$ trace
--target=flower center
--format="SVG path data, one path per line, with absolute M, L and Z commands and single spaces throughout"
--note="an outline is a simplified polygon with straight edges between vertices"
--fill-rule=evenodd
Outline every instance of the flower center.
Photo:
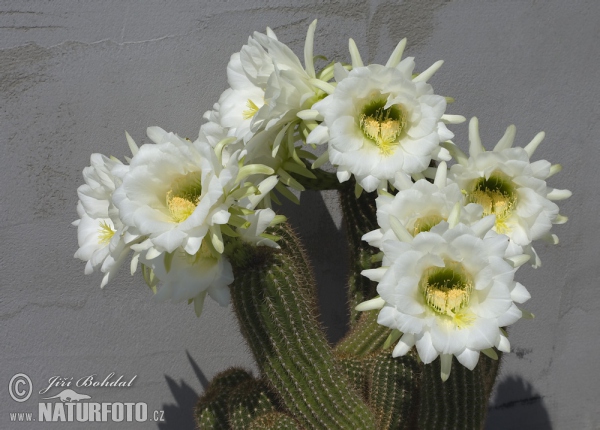
M 252 118 L 256 113 L 259 109 L 259 108 L 252 100 L 248 99 L 246 103 L 247 109 L 242 112 L 243 119 L 246 120 Z
M 114 235 L 116 231 L 105 221 L 101 221 L 99 225 L 99 232 L 98 236 L 100 244 L 107 245 L 110 241 Z
M 386 103 L 386 99 L 379 99 L 368 104 L 364 107 L 362 113 L 359 118 L 360 127 L 366 137 L 370 139 L 379 149 L 382 155 L 389 155 L 393 153 L 398 143 L 398 139 L 406 126 L 406 115 L 401 105 L 393 105 L 386 109 L 385 107 Z
M 419 282 L 419 288 L 423 296 L 428 307 L 439 315 L 448 316 L 455 319 L 458 313 L 469 305 L 471 294 L 474 288 L 472 279 L 460 263 L 453 261 L 445 261 L 445 267 L 430 267 L 424 271 Z
M 430 215 L 418 219 L 414 222 L 413 231 L 413 236 L 415 236 L 421 232 L 426 232 L 441 222 L 445 220 L 442 216 L 438 215 Z
M 488 179 L 484 178 L 480 178 L 475 181 L 467 197 L 469 203 L 475 203 L 483 206 L 483 215 L 485 216 L 493 214 L 496 215 L 495 231 L 502 234 L 510 231 L 507 222 L 517 204 L 517 196 L 512 182 L 502 172 L 494 172 Z
M 179 178 L 173 182 L 171 189 L 166 194 L 166 204 L 173 221 L 173 222 L 178 223 L 185 221 L 194 211 L 198 204 L 200 199 L 202 189 L 201 184 L 201 176 L 200 172 L 195 172 Z

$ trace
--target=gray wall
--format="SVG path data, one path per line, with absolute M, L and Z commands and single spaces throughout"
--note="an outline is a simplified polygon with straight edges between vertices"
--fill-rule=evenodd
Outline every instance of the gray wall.
M 202 115 L 226 87 L 225 70 L 230 54 L 238 50 L 252 32 L 269 26 L 299 54 L 309 21 L 319 18 L 315 50 L 331 58 L 347 59 L 347 37 L 355 38 L 365 60 L 383 62 L 401 37 L 409 37 L 407 54 L 416 57 L 418 71 L 443 58 L 447 63 L 431 82 L 438 92 L 458 99 L 448 112 L 479 117 L 484 144 L 493 146 L 510 123 L 516 124 L 522 145 L 542 129 L 548 134 L 535 156 L 564 164 L 564 170 L 550 184 L 572 190 L 575 195 L 560 206 L 571 221 L 555 230 L 562 240 L 558 246 L 541 245 L 542 269 L 519 269 L 518 278 L 533 294 L 528 306 L 537 318 L 516 323 L 509 334 L 514 351 L 504 359 L 488 422 L 489 429 L 520 428 L 599 429 L 600 417 L 597 399 L 600 313 L 599 274 L 599 127 L 600 1 L 427 1 L 313 2 L 305 0 L 214 2 L 177 1 L 57 1 L 4 1 L 0 6 L 0 119 L 1 168 L 0 269 L 0 428 L 60 428 L 64 425 L 9 423 L 9 412 L 37 411 L 40 390 L 53 375 L 78 378 L 89 374 L 137 376 L 133 387 L 126 389 L 95 388 L 83 391 L 97 401 L 138 401 L 166 411 L 166 420 L 158 429 L 191 429 L 191 405 L 213 375 L 231 365 L 255 368 L 230 310 L 207 302 L 205 313 L 199 320 L 187 306 L 155 303 L 140 277 L 130 277 L 126 270 L 102 291 L 98 276 L 83 276 L 84 264 L 72 258 L 76 248 L 76 189 L 82 182 L 81 172 L 93 151 L 122 157 L 127 154 L 124 130 L 143 143 L 146 126 L 155 125 L 195 138 Z M 301 209 L 292 216 L 314 257 L 321 288 L 323 317 L 334 340 L 344 329 L 345 311 L 342 296 L 346 259 L 335 194 L 306 193 Z M 28 402 L 16 403 L 8 395 L 8 381 L 20 371 L 30 376 L 35 390 Z M 467 125 L 452 127 L 465 149 Z M 149 424 L 115 426 L 113 428 L 157 428 Z M 84 428 L 107 428 L 87 423 Z

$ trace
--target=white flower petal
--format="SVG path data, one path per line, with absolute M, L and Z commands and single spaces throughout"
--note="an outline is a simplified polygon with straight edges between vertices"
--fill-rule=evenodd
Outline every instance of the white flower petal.
M 468 348 L 465 348 L 460 354 L 456 354 L 457 360 L 464 366 L 470 370 L 474 369 L 478 362 L 480 354 L 479 351 L 475 351 Z

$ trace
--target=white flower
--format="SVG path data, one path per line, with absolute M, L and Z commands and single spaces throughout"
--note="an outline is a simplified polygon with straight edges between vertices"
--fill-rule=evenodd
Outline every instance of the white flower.
M 118 211 L 112 203 L 111 199 L 115 189 L 120 182 L 119 178 L 112 173 L 114 169 L 126 170 L 127 166 L 115 159 L 110 159 L 103 155 L 95 153 L 91 155 L 89 167 L 84 168 L 83 173 L 85 184 L 78 188 L 79 201 L 77 207 L 78 214 L 80 219 L 72 223 L 78 227 L 78 240 L 79 248 L 74 256 L 86 262 L 85 273 L 90 274 L 99 269 L 105 274 L 101 283 L 101 287 L 105 286 L 114 276 L 126 257 L 129 248 L 125 243 L 123 237 L 124 227 L 119 218 Z
M 267 246 L 275 248 L 279 248 L 279 245 L 274 241 L 272 236 L 265 234 L 265 230 L 269 227 L 277 223 L 282 222 L 285 218 L 278 217 L 271 208 L 255 210 L 257 211 L 244 217 L 248 221 L 249 225 L 245 229 L 239 228 L 236 230 L 242 240 L 256 246 Z
M 194 302 L 194 309 L 197 316 L 201 314 L 205 298 L 207 294 L 222 306 L 228 306 L 230 298 L 229 285 L 233 282 L 234 278 L 231 264 L 225 256 L 221 255 L 215 256 L 205 239 L 201 248 L 195 255 L 191 255 L 180 248 L 169 254 L 163 253 L 150 260 L 143 253 L 139 260 L 147 267 L 151 269 L 158 282 L 158 288 L 154 297 L 160 301 L 171 300 L 176 303 L 186 300 Z
M 235 153 L 239 154 L 244 150 L 246 145 L 242 140 L 235 137 L 229 136 L 229 129 L 224 127 L 221 123 L 219 111 L 220 107 L 219 103 L 215 103 L 212 110 L 205 112 L 203 116 L 207 121 L 201 125 L 198 140 L 208 142 L 214 149 L 218 149 L 220 152 L 221 163 L 225 165 L 229 163 L 231 158 Z M 246 154 L 246 160 L 249 161 L 247 156 Z M 243 152 L 247 154 L 247 150 Z
M 229 134 L 240 139 L 248 140 L 252 135 L 250 129 L 253 118 L 260 107 L 264 106 L 264 87 L 255 85 L 247 76 L 244 72 L 240 55 L 240 52 L 232 55 L 227 68 L 228 81 L 231 87 L 224 91 L 220 97 L 218 105 L 220 120 L 220 124 L 227 129 Z M 242 52 L 252 49 L 263 53 L 265 58 L 260 58 L 261 61 L 272 65 L 262 47 L 250 37 L 249 44 L 242 48 Z M 272 67 L 268 74 L 272 73 Z
M 366 241 L 371 245 L 382 249 L 383 242 L 387 240 L 399 240 L 396 223 L 400 223 L 404 229 L 414 236 L 423 231 L 428 231 L 442 221 L 448 221 L 453 210 L 457 210 L 457 204 L 460 209 L 459 221 L 467 225 L 471 224 L 481 219 L 482 211 L 481 206 L 474 204 L 469 204 L 461 208 L 464 204 L 464 197 L 459 186 L 452 182 L 448 183 L 446 177 L 447 167 L 445 162 L 441 162 L 437 169 L 437 174 L 433 184 L 422 178 L 414 183 L 408 181 L 400 185 L 401 189 L 394 195 L 383 192 L 376 198 L 377 212 L 377 221 L 380 228 L 364 235 L 362 239 Z
M 260 129 L 264 128 L 268 129 L 276 125 L 282 125 L 296 119 L 296 113 L 311 106 L 318 88 L 310 84 L 310 80 L 315 77 L 312 55 L 312 43 L 316 21 L 309 26 L 305 59 L 306 70 L 296 55 L 284 44 L 278 41 L 276 35 L 268 28 L 266 34 L 255 32 L 253 37 L 249 37 L 248 44 L 243 46 L 240 52 L 232 55 L 227 68 L 227 74 L 230 87 L 221 96 L 218 103 L 219 119 L 222 126 L 228 129 L 228 134 L 247 141 Z
M 120 212 L 120 217 L 124 224 L 129 227 L 129 233 L 147 237 L 152 244 L 154 255 L 164 252 L 172 252 L 181 247 L 190 255 L 195 255 L 200 248 L 203 238 L 210 232 L 215 244 L 222 243 L 219 226 L 228 222 L 230 215 L 228 211 L 233 199 L 227 194 L 238 185 L 237 178 L 239 170 L 236 159 L 232 158 L 226 166 L 222 166 L 209 143 L 202 141 L 189 142 L 172 133 L 168 133 L 157 127 L 150 127 L 147 134 L 156 144 L 143 145 L 131 161 L 129 172 L 123 177 L 123 182 L 115 192 L 113 199 Z
M 378 324 L 398 330 L 403 334 L 393 351 L 393 357 L 405 355 L 415 344 L 422 361 L 427 364 L 432 362 L 440 354 L 442 358 L 442 377 L 446 379 L 450 372 L 451 356 L 455 356 L 461 364 L 472 370 L 477 364 L 480 351 L 495 347 L 502 351 L 510 352 L 509 341 L 500 329 L 515 322 L 523 315 L 514 303 L 524 303 L 530 296 L 525 287 L 514 280 L 515 264 L 505 256 L 509 239 L 490 230 L 494 220 L 492 216 L 481 220 L 470 228 L 461 223 L 450 229 L 448 223 L 442 222 L 427 232 L 421 232 L 408 242 L 386 241 L 383 245 L 384 251 L 392 263 L 390 267 L 364 271 L 363 274 L 379 283 L 377 290 L 381 297 L 359 305 L 358 310 L 381 308 L 378 318 Z M 518 261 L 520 256 L 512 256 Z
M 277 183 L 277 177 L 271 176 L 272 169 L 259 165 L 243 165 L 244 151 L 228 152 L 227 145 L 232 139 L 217 141 L 220 132 L 217 128 L 208 130 L 194 143 L 156 127 L 150 127 L 147 134 L 156 144 L 146 144 L 136 150 L 127 172 L 122 172 L 122 182 L 114 193 L 113 198 L 123 224 L 128 228 L 126 236 L 136 240 L 130 245 L 134 253 L 131 266 L 133 274 L 141 261 L 146 281 L 152 288 L 157 287 L 156 296 L 158 300 L 193 300 L 196 313 L 200 314 L 207 293 L 223 306 L 228 304 L 229 296 L 228 286 L 233 280 L 232 267 L 225 256 L 223 235 L 240 236 L 255 244 L 277 246 L 264 231 L 268 226 L 281 221 L 271 210 L 255 211 L 255 207 Z M 245 180 L 265 176 L 266 178 L 254 182 Z
M 170 253 L 163 252 L 157 255 L 152 249 L 152 243 L 148 240 L 132 247 L 139 254 L 138 259 L 144 266 L 148 284 L 156 290 L 155 299 L 162 301 L 171 300 L 176 303 L 184 300 L 193 301 L 195 313 L 200 316 L 205 298 L 207 294 L 222 306 L 228 306 L 230 297 L 229 286 L 234 280 L 232 267 L 226 256 L 217 252 L 209 238 L 205 237 L 198 252 L 192 255 L 180 248 Z M 243 240 L 257 246 L 279 247 L 270 235 L 264 233 L 267 228 L 285 220 L 284 216 L 278 216 L 270 209 L 262 209 L 238 217 L 245 224 L 227 232 L 231 235 L 237 235 Z M 252 195 L 241 200 L 249 210 L 260 200 L 260 196 Z M 270 189 L 270 182 L 277 181 L 276 176 L 258 185 L 262 189 Z M 147 274 L 147 269 L 151 269 L 150 275 Z M 220 228 L 228 228 L 223 224 Z
M 530 161 L 531 156 L 544 137 L 544 133 L 540 133 L 527 145 L 523 148 L 518 147 L 512 148 L 515 134 L 515 126 L 510 126 L 493 151 L 486 151 L 480 141 L 477 118 L 472 118 L 469 128 L 470 154 L 469 158 L 456 147 L 452 145 L 447 146 L 459 163 L 451 167 L 449 177 L 458 183 L 465 192 L 467 201 L 479 204 L 483 207 L 483 215 L 495 214 L 496 218 L 495 231 L 509 236 L 511 243 L 523 247 L 533 258 L 533 266 L 539 266 L 540 261 L 530 243 L 535 240 L 544 239 L 556 243 L 559 239 L 549 232 L 553 224 L 560 224 L 566 222 L 567 218 L 559 215 L 559 207 L 551 200 L 559 200 L 567 198 L 571 195 L 571 191 L 549 188 L 545 182 L 550 176 L 561 170 L 559 165 L 552 166 L 547 160 Z
M 313 62 L 313 42 L 316 20 L 309 26 L 304 51 L 304 67 L 290 48 L 278 41 L 274 33 L 269 28 L 266 35 L 256 32 L 242 48 L 240 52 L 232 55 L 227 70 L 230 87 L 222 95 L 211 111 L 203 115 L 209 122 L 201 126 L 201 133 L 213 145 L 225 135 L 238 140 L 224 149 L 224 159 L 233 151 L 243 149 L 245 156 L 245 162 L 270 166 L 279 176 L 282 183 L 278 187 L 280 193 L 293 200 L 297 198 L 284 186 L 290 186 L 300 191 L 304 190 L 303 186 L 291 176 L 289 172 L 315 178 L 301 160 L 294 143 L 300 135 L 307 135 L 309 127 L 317 126 L 315 120 L 302 118 L 299 113 L 311 107 L 318 98 L 325 94 L 319 87 L 320 83 L 326 84 L 316 75 Z M 265 198 L 265 206 L 269 207 L 269 198 Z
M 350 44 L 354 68 L 349 73 L 340 65 L 336 65 L 336 79 L 338 83 L 333 93 L 312 107 L 324 117 L 324 122 L 309 135 L 307 142 L 316 144 L 329 142 L 328 149 L 329 161 L 337 167 L 337 176 L 342 183 L 354 175 L 361 187 L 370 192 L 378 188 L 387 188 L 388 180 L 396 187 L 398 175 L 418 174 L 427 168 L 432 158 L 450 160 L 447 151 L 440 147 L 440 143 L 453 137 L 442 121 L 461 122 L 463 117 L 443 115 L 447 105 L 445 98 L 434 94 L 431 86 L 426 82 L 441 65 L 441 61 L 436 63 L 427 70 L 416 77 L 412 77 L 414 66 L 413 57 L 400 60 L 405 40 L 400 43 L 385 66 L 376 64 L 364 66 L 352 39 Z

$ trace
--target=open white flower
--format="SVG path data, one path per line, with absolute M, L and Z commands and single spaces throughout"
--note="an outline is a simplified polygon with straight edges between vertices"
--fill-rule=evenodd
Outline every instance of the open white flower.
M 302 118 L 299 113 L 308 109 L 325 93 L 320 88 L 320 83 L 326 84 L 315 73 L 313 58 L 313 42 L 316 25 L 316 19 L 308 28 L 304 52 L 304 66 L 290 48 L 279 41 L 272 30 L 268 29 L 266 34 L 255 32 L 240 52 L 232 55 L 228 67 L 228 79 L 230 86 L 221 96 L 218 103 L 203 116 L 210 122 L 201 127 L 201 134 L 212 137 L 223 133 L 238 140 L 226 152 L 242 148 L 245 154 L 245 162 L 269 166 L 279 175 L 281 182 L 277 187 L 280 193 L 294 201 L 295 197 L 285 186 L 289 186 L 303 192 L 303 186 L 291 176 L 289 172 L 315 178 L 301 160 L 294 143 L 300 134 L 307 135 L 309 127 L 316 126 L 315 120 Z M 267 197 L 265 205 L 269 206 Z
M 99 268 L 104 275 L 101 284 L 101 288 L 105 286 L 114 276 L 126 257 L 128 248 L 123 238 L 124 226 L 118 217 L 118 211 L 111 201 L 112 195 L 121 180 L 112 172 L 114 168 L 128 169 L 119 161 L 96 153 L 91 155 L 90 166 L 83 169 L 83 174 L 85 183 L 78 188 L 79 201 L 77 209 L 80 219 L 72 223 L 78 227 L 78 238 L 79 248 L 74 256 L 86 262 L 85 273 L 90 274 Z
M 350 43 L 353 69 L 349 72 L 340 65 L 336 65 L 336 74 L 337 85 L 330 95 L 312 106 L 325 120 L 309 136 L 306 142 L 318 144 L 328 142 L 328 160 L 337 167 L 337 176 L 342 183 L 354 175 L 361 187 L 370 192 L 378 188 L 387 188 L 388 181 L 397 186 L 397 175 L 418 174 L 427 168 L 432 158 L 450 160 L 448 152 L 440 147 L 440 143 L 453 137 L 443 122 L 461 122 L 464 117 L 444 115 L 446 104 L 445 98 L 435 94 L 427 81 L 441 65 L 441 60 L 416 77 L 412 77 L 415 64 L 412 57 L 400 61 L 405 41 L 400 43 L 385 66 L 375 64 L 364 66 L 352 39 Z
M 228 306 L 230 298 L 229 285 L 234 281 L 233 270 L 226 256 L 213 253 L 206 239 L 197 254 L 191 255 L 179 248 L 172 253 L 163 253 L 151 259 L 146 258 L 147 253 L 143 253 L 140 260 L 146 267 L 151 269 L 157 285 L 155 299 L 161 301 L 171 300 L 174 304 L 185 300 L 194 302 L 194 309 L 197 316 L 201 315 L 205 298 L 207 294 L 222 306 Z
M 561 169 L 559 165 L 552 166 L 547 160 L 530 161 L 531 156 L 544 137 L 544 133 L 540 133 L 524 148 L 512 147 L 516 130 L 514 126 L 508 127 L 505 134 L 492 151 L 486 151 L 481 142 L 477 118 L 471 118 L 469 130 L 470 149 L 468 157 L 455 146 L 447 143 L 447 148 L 452 152 L 458 163 L 450 168 L 449 177 L 458 183 L 465 192 L 467 201 L 479 204 L 483 207 L 483 215 L 495 214 L 496 218 L 495 231 L 508 236 L 513 244 L 523 247 L 531 255 L 534 266 L 540 266 L 539 257 L 530 244 L 533 240 L 543 239 L 555 243 L 559 242 L 556 235 L 549 233 L 553 224 L 561 224 L 567 221 L 566 217 L 559 215 L 559 207 L 552 201 L 569 198 L 571 191 L 547 187 L 546 180 Z
M 152 250 L 152 243 L 148 240 L 132 247 L 138 254 L 139 261 L 144 265 L 143 269 L 147 282 L 155 291 L 155 299 L 162 301 L 170 300 L 175 303 L 187 300 L 194 303 L 194 309 L 197 316 L 201 315 L 205 298 L 207 294 L 222 306 L 228 306 L 230 297 L 229 286 L 234 280 L 232 267 L 226 256 L 214 250 L 214 246 L 209 238 L 205 237 L 198 252 L 192 255 L 180 248 L 169 253 L 165 252 L 158 254 Z M 257 246 L 279 247 L 274 240 L 276 238 L 264 232 L 268 227 L 284 221 L 285 217 L 276 215 L 271 209 L 262 209 L 239 217 L 246 223 L 234 230 L 228 230 L 230 235 L 237 235 L 243 240 Z M 253 196 L 242 199 L 250 206 L 259 200 L 259 196 Z M 261 185 L 268 188 L 268 183 Z
M 358 310 L 381 308 L 378 318 L 378 324 L 398 330 L 403 334 L 393 351 L 393 357 L 405 355 L 415 344 L 422 362 L 428 364 L 441 355 L 442 363 L 442 378 L 449 376 L 452 354 L 463 365 L 472 370 L 477 364 L 480 352 L 495 347 L 502 351 L 510 352 L 509 341 L 500 329 L 516 322 L 523 314 L 514 303 L 524 303 L 530 296 L 525 287 L 514 280 L 515 264 L 505 257 L 509 239 L 490 230 L 494 221 L 493 216 L 482 219 L 471 227 L 459 224 L 452 228 L 444 221 L 427 232 L 421 232 L 407 242 L 387 241 L 382 245 L 392 264 L 388 267 L 363 271 L 364 275 L 379 283 L 377 290 L 381 297 L 359 305 Z M 518 261 L 523 261 L 517 256 L 513 256 Z
M 232 158 L 226 166 L 221 165 L 212 147 L 205 141 L 187 141 L 172 133 L 168 133 L 157 127 L 150 127 L 147 134 L 157 144 L 144 144 L 131 161 L 129 172 L 123 177 L 123 182 L 115 192 L 113 199 L 120 212 L 120 217 L 131 233 L 147 237 L 153 245 L 155 255 L 164 252 L 172 252 L 178 248 L 183 248 L 189 255 L 195 255 L 200 248 L 203 238 L 209 233 L 215 238 L 214 243 L 222 243 L 219 225 L 227 223 L 230 217 L 228 210 L 231 205 L 232 198 L 228 193 L 238 185 L 237 178 L 239 170 L 236 159 Z
M 464 197 L 459 186 L 452 182 L 448 183 L 446 176 L 447 167 L 445 162 L 441 162 L 437 169 L 437 173 L 433 184 L 422 178 L 414 183 L 409 181 L 399 184 L 401 188 L 395 196 L 383 191 L 376 199 L 377 211 L 377 221 L 380 228 L 364 235 L 362 239 L 366 241 L 371 245 L 381 249 L 385 240 L 399 240 L 395 231 L 396 224 L 400 223 L 404 229 L 414 236 L 423 231 L 428 231 L 433 227 L 443 221 L 447 221 L 453 210 L 460 209 L 459 221 L 467 225 L 471 224 L 482 218 L 482 209 L 479 205 L 469 204 L 461 208 L 464 204 Z
M 147 135 L 156 143 L 143 145 L 132 158 L 129 170 L 122 175 L 122 184 L 114 191 L 113 199 L 123 223 L 127 228 L 127 235 L 137 239 L 130 247 L 134 252 L 131 265 L 133 274 L 141 261 L 146 280 L 151 287 L 157 287 L 156 296 L 159 300 L 171 299 L 175 302 L 193 300 L 196 313 L 200 314 L 206 293 L 225 306 L 228 302 L 228 286 L 233 280 L 231 265 L 223 254 L 224 246 L 223 234 L 241 236 L 256 244 L 277 246 L 264 231 L 268 226 L 281 221 L 271 210 L 255 211 L 255 207 L 275 185 L 278 179 L 268 167 L 254 164 L 243 165 L 244 151 L 228 152 L 227 147 L 228 139 L 216 142 L 220 130 L 209 130 L 193 143 L 156 127 L 150 127 Z M 252 177 L 262 178 L 254 182 L 246 180 Z
M 314 30 L 316 25 L 316 21 L 309 26 L 305 51 L 306 68 L 302 66 L 297 56 L 284 44 L 279 41 L 273 31 L 267 28 L 267 35 L 257 32 L 248 39 L 248 44 L 243 46 L 240 52 L 232 55 L 227 68 L 227 74 L 230 87 L 221 96 L 218 104 L 220 124 L 228 130 L 228 134 L 247 141 L 259 130 L 264 128 L 268 129 L 276 125 L 281 125 L 296 119 L 296 113 L 311 106 L 318 89 L 310 83 L 315 77 L 312 55 Z

